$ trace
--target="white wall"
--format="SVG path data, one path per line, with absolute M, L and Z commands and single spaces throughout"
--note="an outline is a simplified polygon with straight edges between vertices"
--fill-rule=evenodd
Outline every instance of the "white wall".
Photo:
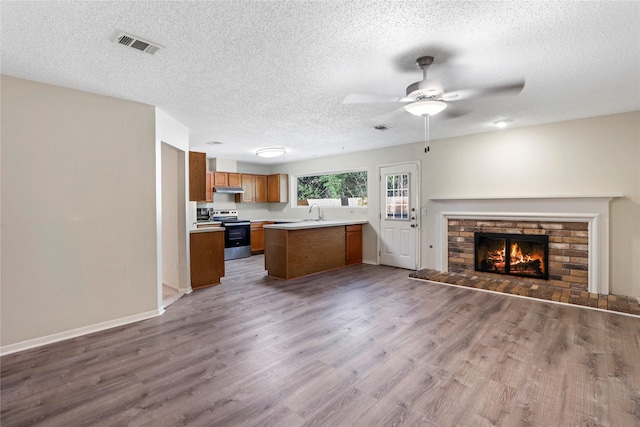
M 157 314 L 156 226 L 153 220 L 156 214 L 155 151 L 155 108 L 150 106 L 9 77 L 2 75 L 2 166 L 2 200 L 1 343 L 3 353 L 20 346 L 34 345 L 88 331 L 93 326 L 148 317 Z
M 287 173 L 292 175 L 365 168 L 369 174 L 369 208 L 365 210 L 325 209 L 327 219 L 366 218 L 371 223 L 364 231 L 364 259 L 368 261 L 376 260 L 378 224 L 379 184 L 377 178 L 379 164 L 420 160 L 422 165 L 422 183 L 421 206 L 427 208 L 427 215 L 422 217 L 421 264 L 423 268 L 436 268 L 436 238 L 435 205 L 428 199 L 445 198 L 593 196 L 622 194 L 624 198 L 616 199 L 611 203 L 611 249 L 610 276 L 611 292 L 640 297 L 640 178 L 640 111 L 515 129 L 509 129 L 468 136 L 432 141 L 430 153 L 424 154 L 423 143 L 419 143 L 272 166 L 271 172 Z M 273 218 L 307 217 L 307 209 L 294 208 L 289 204 L 269 204 L 270 214 Z M 251 215 L 250 207 L 238 204 L 238 208 Z

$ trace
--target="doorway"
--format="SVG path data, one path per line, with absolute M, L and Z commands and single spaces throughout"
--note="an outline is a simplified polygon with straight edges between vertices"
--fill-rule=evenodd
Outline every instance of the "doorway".
M 185 203 L 185 179 L 184 168 L 185 156 L 184 152 L 162 141 L 161 147 L 162 193 L 161 197 L 162 203 L 162 274 L 161 278 L 162 288 L 162 306 L 166 307 L 177 300 L 186 292 L 181 284 L 186 283 L 185 271 L 186 257 L 185 233 L 186 226 Z
M 420 222 L 419 209 L 419 190 L 420 186 L 419 163 L 408 163 L 389 166 L 380 167 L 380 207 L 379 260 L 380 264 L 414 270 L 418 269 L 419 242 L 418 235 Z

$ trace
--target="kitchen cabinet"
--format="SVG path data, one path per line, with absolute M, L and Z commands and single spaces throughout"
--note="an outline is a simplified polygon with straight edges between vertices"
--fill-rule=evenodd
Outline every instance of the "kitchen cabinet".
M 259 221 L 257 222 L 251 222 L 251 250 L 252 254 L 256 254 L 263 253 L 265 248 L 265 242 L 264 235 L 265 237 L 264 224 L 274 224 L 270 221 Z
M 235 195 L 235 199 L 236 203 L 255 203 L 255 186 L 256 182 L 255 175 L 247 174 L 241 174 L 241 186 L 245 193 Z
M 208 202 L 213 202 L 213 182 L 214 178 L 213 176 L 213 172 L 207 172 L 206 175 L 205 186 L 206 190 L 206 194 L 205 201 Z
M 241 187 L 241 173 L 214 171 L 213 174 L 213 187 Z
M 214 178 L 213 183 L 214 187 L 227 187 L 229 186 L 228 181 L 228 174 L 227 172 L 223 172 L 215 171 L 214 173 L 213 171 Z
M 224 276 L 225 272 L 224 255 L 224 232 L 221 228 L 220 230 L 204 230 L 190 233 L 190 260 L 191 286 L 193 290 L 220 284 L 220 278 Z
M 193 152 L 189 152 L 189 201 L 205 201 L 207 196 L 206 173 L 206 153 Z
M 267 176 L 263 175 L 255 175 L 255 203 L 264 203 L 268 201 L 267 186 Z
M 346 231 L 346 265 L 357 264 L 362 263 L 362 224 L 356 224 L 354 225 L 348 225 L 345 227 Z
M 284 203 L 288 202 L 288 174 L 275 174 L 267 176 L 267 202 L 277 202 Z
M 231 187 L 241 187 L 241 174 L 239 173 L 232 173 L 230 172 L 226 175 L 228 175 L 228 186 Z

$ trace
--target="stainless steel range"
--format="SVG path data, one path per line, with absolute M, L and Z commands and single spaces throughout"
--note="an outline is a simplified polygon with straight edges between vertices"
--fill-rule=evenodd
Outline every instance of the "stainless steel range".
M 218 210 L 211 213 L 211 217 L 213 221 L 220 221 L 225 229 L 224 233 L 225 247 L 225 260 L 229 260 L 251 256 L 250 225 L 250 221 L 238 219 L 238 210 Z

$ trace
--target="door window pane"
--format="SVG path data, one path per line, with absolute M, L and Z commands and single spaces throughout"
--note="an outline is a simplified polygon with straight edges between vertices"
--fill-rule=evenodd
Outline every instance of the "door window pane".
M 385 176 L 386 186 L 386 219 L 409 220 L 409 174 L 393 174 Z

